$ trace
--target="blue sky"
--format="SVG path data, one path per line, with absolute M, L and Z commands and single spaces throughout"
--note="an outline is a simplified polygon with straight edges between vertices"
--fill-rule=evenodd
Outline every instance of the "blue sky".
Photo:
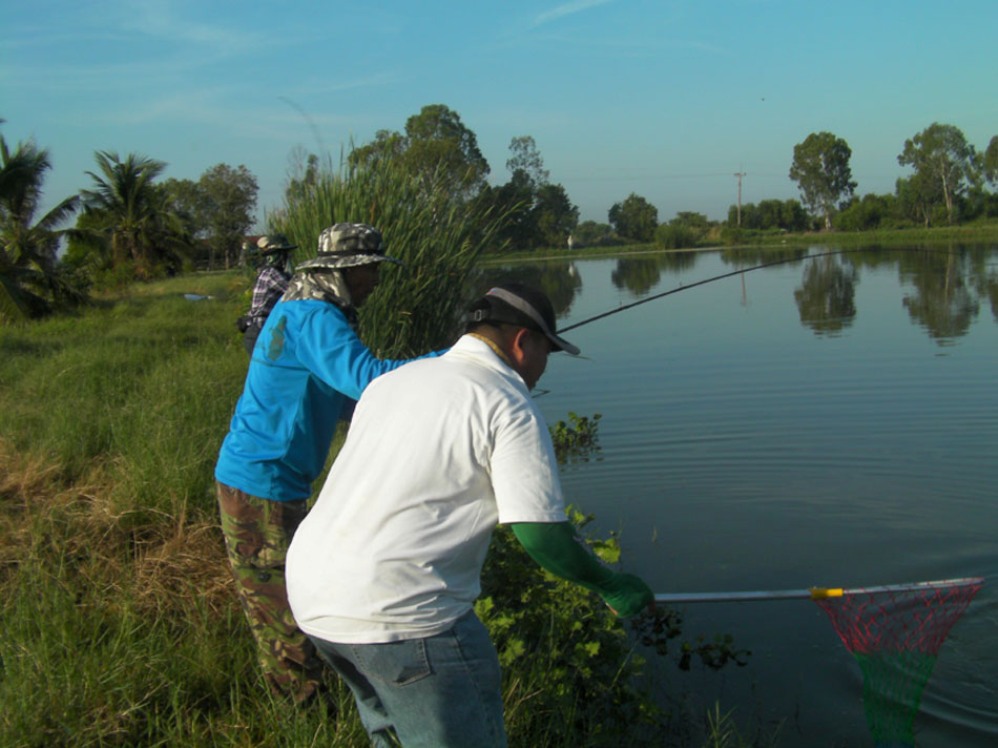
M 660 222 L 689 209 L 720 220 L 737 200 L 737 172 L 743 172 L 742 202 L 799 197 L 788 175 L 794 146 L 813 132 L 829 131 L 849 142 L 858 194 L 893 192 L 895 180 L 907 173 L 895 161 L 906 140 L 936 121 L 957 126 L 980 151 L 998 131 L 998 0 L 573 0 L 294 2 L 207 0 L 34 0 L 6 5 L 0 41 L 0 130 L 10 144 L 31 138 L 50 150 L 54 167 L 45 186 L 50 204 L 90 185 L 95 151 L 136 152 L 168 163 L 167 177 L 196 179 L 214 164 L 245 165 L 260 181 L 260 214 L 279 206 L 294 149 L 332 153 L 337 160 L 343 145 L 368 142 L 379 129 L 403 130 L 406 119 L 430 103 L 449 106 L 475 134 L 497 184 L 507 181 L 508 143 L 515 136 L 533 136 L 553 182 L 562 183 L 584 219 L 606 222 L 608 208 L 634 191 L 658 207 Z

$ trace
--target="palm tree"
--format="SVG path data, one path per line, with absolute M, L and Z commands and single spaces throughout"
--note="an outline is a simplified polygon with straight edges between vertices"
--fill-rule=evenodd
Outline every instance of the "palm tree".
M 101 235 L 109 247 L 113 265 L 118 266 L 130 261 L 134 263 L 136 276 L 149 278 L 162 252 L 162 235 L 166 214 L 162 200 L 153 182 L 166 168 L 166 163 L 131 153 L 122 161 L 115 152 L 102 151 L 95 154 L 100 173 L 86 172 L 94 181 L 94 189 L 81 191 L 81 195 L 88 214 L 96 227 L 95 232 Z
M 82 285 L 63 271 L 58 262 L 57 253 L 60 236 L 65 232 L 55 229 L 77 209 L 78 197 L 74 196 L 62 201 L 35 223 L 34 216 L 40 205 L 45 174 L 51 167 L 48 150 L 38 148 L 33 142 L 19 143 L 12 152 L 4 138 L 0 135 L 0 321 L 21 320 L 46 313 L 59 305 L 79 302 L 86 296 Z

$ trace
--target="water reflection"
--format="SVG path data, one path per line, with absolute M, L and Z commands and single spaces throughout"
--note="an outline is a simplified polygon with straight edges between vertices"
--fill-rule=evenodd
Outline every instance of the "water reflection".
M 975 289 L 980 286 L 973 276 L 977 265 L 968 251 L 920 253 L 904 258 L 900 264 L 902 282 L 912 290 L 904 295 L 903 302 L 913 321 L 920 325 L 940 344 L 965 335 L 979 311 L 979 298 Z
M 750 266 L 802 260 L 809 255 L 810 249 L 799 247 L 790 247 L 777 249 L 760 247 L 755 248 L 747 247 L 748 248 L 727 249 L 719 250 L 720 259 L 727 265 L 732 265 L 737 268 L 745 268 Z
M 838 334 L 844 328 L 851 325 L 856 315 L 855 288 L 858 278 L 858 270 L 843 257 L 830 255 L 817 258 L 805 265 L 801 284 L 793 293 L 799 312 L 801 324 L 812 329 L 817 334 Z
M 634 258 L 619 258 L 611 276 L 612 284 L 619 289 L 629 291 L 636 299 L 644 296 L 660 283 L 663 270 L 676 272 L 693 270 L 701 253 L 687 251 L 679 252 L 658 253 L 654 255 Z
M 837 336 L 856 322 L 861 310 L 856 301 L 856 287 L 860 284 L 865 270 L 879 272 L 896 267 L 902 297 L 900 301 L 911 321 L 942 347 L 967 334 L 985 302 L 998 321 L 998 272 L 988 260 L 995 247 L 955 245 L 951 247 L 884 248 L 876 246 L 854 249 L 830 247 L 745 248 L 704 251 L 659 252 L 616 258 L 610 272 L 610 283 L 628 300 L 641 300 L 661 288 L 677 290 L 690 283 L 690 277 L 699 266 L 715 263 L 711 259 L 747 272 L 798 262 L 802 263 L 800 284 L 791 290 L 801 324 L 819 336 Z M 582 289 L 582 278 L 572 261 L 552 261 L 490 267 L 483 271 L 477 292 L 499 282 L 520 281 L 544 290 L 552 300 L 559 319 L 569 316 Z M 693 279 L 699 285 L 711 279 L 705 271 L 705 278 Z
M 582 281 L 573 262 L 522 263 L 517 265 L 489 267 L 482 271 L 473 297 L 485 292 L 491 286 L 508 282 L 519 282 L 542 290 L 551 301 L 557 317 L 561 318 L 569 315 L 574 300 L 581 289 Z

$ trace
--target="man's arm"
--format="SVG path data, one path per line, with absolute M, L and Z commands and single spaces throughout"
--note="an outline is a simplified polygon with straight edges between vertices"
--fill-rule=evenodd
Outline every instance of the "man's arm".
M 578 538 L 571 523 L 567 521 L 552 523 L 512 523 L 511 528 L 517 539 L 528 553 L 541 567 L 555 575 L 598 593 L 615 614 L 622 617 L 633 616 L 652 604 L 654 596 L 647 584 L 637 576 L 616 572 L 601 563 Z

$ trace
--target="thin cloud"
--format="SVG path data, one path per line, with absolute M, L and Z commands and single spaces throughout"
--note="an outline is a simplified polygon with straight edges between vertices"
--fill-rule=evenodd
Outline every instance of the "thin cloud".
M 157 122 L 172 122 L 199 123 L 213 125 L 227 124 L 231 126 L 243 120 L 231 108 L 222 103 L 231 98 L 231 90 L 222 86 L 197 90 L 185 90 L 153 97 L 141 103 L 133 102 L 117 111 L 110 111 L 105 114 L 109 121 L 128 126 L 142 125 Z
M 542 13 L 535 17 L 530 27 L 534 28 L 595 7 L 613 2 L 613 0 L 574 0 L 571 2 L 564 3 L 548 11 Z
M 20 53 L 16 59 L 22 60 L 20 68 L 0 68 L 0 79 L 20 89 L 29 87 L 52 92 L 109 91 L 130 85 L 140 90 L 153 86 L 166 88 L 207 68 L 248 56 L 267 39 L 263 31 L 241 31 L 219 23 L 203 23 L 179 14 L 186 5 L 161 0 L 140 4 L 120 0 L 95 6 L 82 5 L 61 21 L 73 32 L 26 24 L 16 28 L 13 36 Z M 66 48 L 79 47 L 79 53 L 70 61 L 62 51 L 64 44 Z M 2 49 L 13 50 L 13 46 L 4 41 Z M 268 51 L 273 52 L 276 43 L 268 43 Z M 276 42 L 290 47 L 290 41 Z
M 293 95 L 310 97 L 327 95 L 350 90 L 373 88 L 377 88 L 394 85 L 406 79 L 397 71 L 379 71 L 360 78 L 340 80 L 319 80 L 315 79 L 300 84 L 291 89 Z
M 249 33 L 221 23 L 211 24 L 198 21 L 183 13 L 187 6 L 169 0 L 142 4 L 124 3 L 119 6 L 117 22 L 122 29 L 149 37 L 212 50 L 216 56 L 226 56 L 255 48 L 264 38 L 261 32 Z

